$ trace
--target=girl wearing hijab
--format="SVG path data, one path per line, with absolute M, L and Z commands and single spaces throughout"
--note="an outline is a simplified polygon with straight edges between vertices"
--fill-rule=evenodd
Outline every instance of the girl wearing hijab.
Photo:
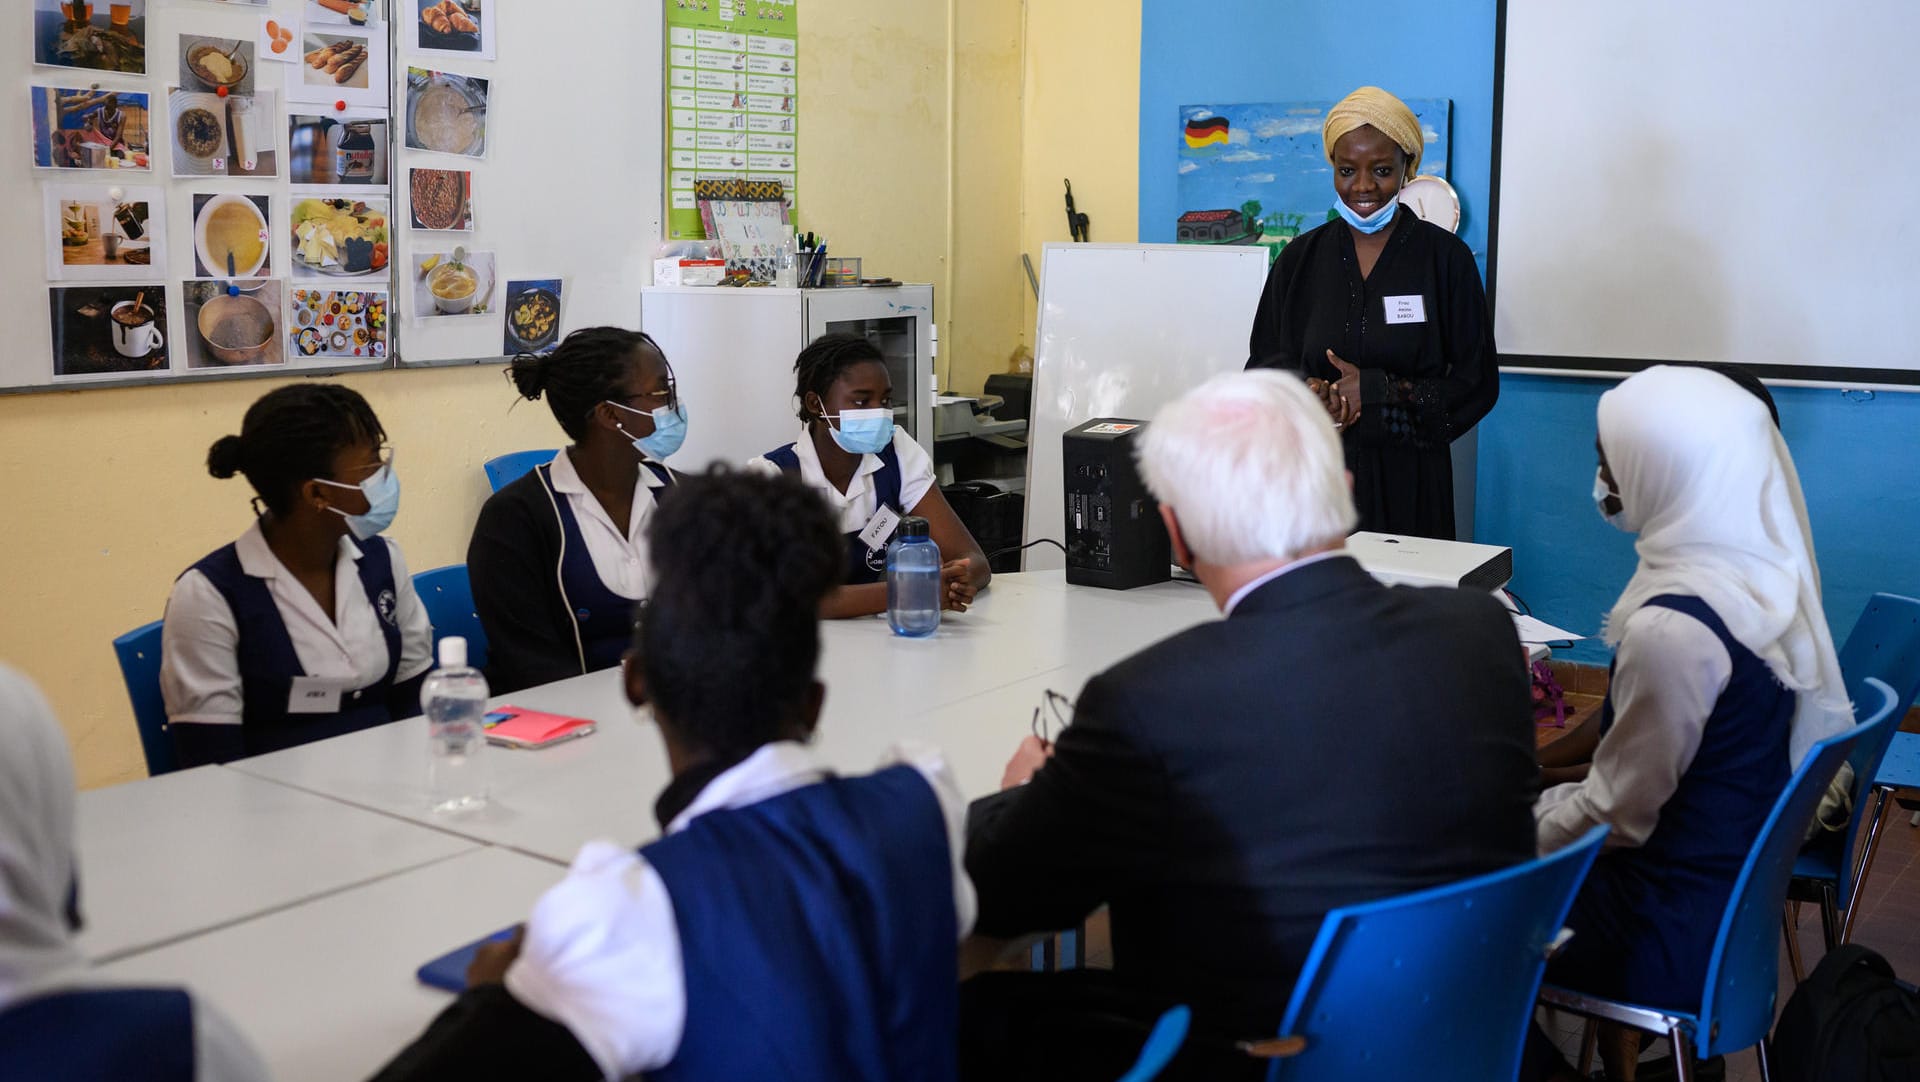
M 647 526 L 677 477 L 663 462 L 679 450 L 687 432 L 687 416 L 666 357 L 647 334 L 615 327 L 595 327 L 573 331 L 551 355 L 519 355 L 508 373 L 519 394 L 530 401 L 543 397 L 572 445 L 487 499 L 469 543 L 468 566 L 476 611 L 488 638 L 490 687 L 501 694 L 617 665 L 631 638 L 633 604 L 649 595 Z
M 1551 853 L 1597 823 L 1611 826 L 1607 849 L 1595 864 L 1566 922 L 1577 934 L 1549 968 L 1548 979 L 1570 988 L 1650 1006 L 1695 1010 L 1717 929 L 1741 865 L 1795 766 L 1814 743 L 1851 727 L 1852 713 L 1823 611 L 1813 545 L 1793 461 L 1763 402 L 1720 373 L 1693 367 L 1656 367 L 1631 377 L 1600 398 L 1595 501 L 1606 521 L 1637 536 L 1638 569 L 1607 618 L 1605 640 L 1617 651 L 1594 761 L 1584 780 L 1548 788 L 1535 807 L 1540 850 Z M 1629 1078 L 1638 1036 L 1628 1031 L 1601 1046 L 1611 1078 Z
M 1332 169 L 1338 218 L 1291 240 L 1272 268 L 1252 325 L 1248 366 L 1294 370 L 1321 398 L 1342 433 L 1347 466 L 1352 473 L 1360 529 L 1452 540 L 1455 536 L 1451 442 L 1484 417 L 1498 398 L 1498 377 L 1490 314 L 1477 266 L 1468 246 L 1449 231 L 1424 221 L 1398 201 L 1401 186 L 1417 175 L 1426 139 L 1416 117 L 1398 98 L 1376 87 L 1361 87 L 1329 111 L 1323 130 L 1324 153 Z
M 259 1056 L 224 1017 L 180 988 L 117 987 L 89 982 L 86 966 L 71 940 L 80 925 L 75 855 L 75 789 L 65 739 L 47 703 L 32 683 L 10 668 L 0 668 L 0 779 L 0 1076 L 9 1079 L 60 1079 L 69 1082 L 249 1082 L 268 1078 Z
M 338 384 L 300 383 L 271 391 L 248 408 L 239 434 L 222 437 L 209 449 L 207 468 L 216 479 L 244 474 L 255 492 L 256 521 L 238 540 L 204 557 L 179 577 L 168 600 L 162 638 L 161 688 L 181 767 L 229 761 L 351 732 L 417 714 L 419 685 L 431 665 L 432 630 L 397 545 L 381 536 L 398 512 L 400 490 L 381 424 L 362 395 Z

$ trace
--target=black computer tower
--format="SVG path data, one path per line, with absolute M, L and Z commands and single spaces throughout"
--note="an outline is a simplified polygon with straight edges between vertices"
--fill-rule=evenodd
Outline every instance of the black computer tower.
M 1122 590 L 1169 580 L 1172 548 L 1155 499 L 1149 494 L 1137 467 L 1135 453 L 1146 423 L 1127 419 L 1095 418 L 1067 432 L 1063 439 L 1067 582 Z

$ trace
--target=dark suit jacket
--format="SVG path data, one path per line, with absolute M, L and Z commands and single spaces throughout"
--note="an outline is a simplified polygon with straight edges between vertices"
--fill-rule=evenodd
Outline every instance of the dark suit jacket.
M 1419 889 L 1530 859 L 1535 851 L 1533 804 L 1537 772 L 1526 660 L 1508 615 L 1491 595 L 1469 591 L 1384 587 L 1346 556 L 1293 569 L 1245 597 L 1229 618 L 1190 629 L 1128 658 L 1088 682 L 1048 764 L 1024 787 L 975 805 L 965 863 L 980 897 L 979 933 L 1006 937 L 1070 927 L 1102 904 L 1110 904 L 1115 968 L 1120 976 L 1190 1004 L 1216 1024 L 1271 1034 L 1325 913 L 1331 908 Z

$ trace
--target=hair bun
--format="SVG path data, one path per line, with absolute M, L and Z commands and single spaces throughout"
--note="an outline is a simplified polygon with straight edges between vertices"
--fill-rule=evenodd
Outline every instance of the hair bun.
M 214 477 L 222 480 L 231 478 L 243 470 L 244 446 L 241 437 L 234 435 L 226 435 L 215 441 L 208 450 L 207 465 L 210 474 Z
M 525 353 L 515 355 L 508 369 L 508 375 L 519 394 L 528 400 L 538 400 L 546 389 L 548 373 L 548 357 Z

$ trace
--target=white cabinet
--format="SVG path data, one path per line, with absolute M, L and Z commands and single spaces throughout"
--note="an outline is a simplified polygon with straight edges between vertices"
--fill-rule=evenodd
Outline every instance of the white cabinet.
M 640 327 L 658 343 L 672 367 L 689 416 L 687 441 L 670 462 L 679 471 L 697 471 L 716 459 L 736 464 L 795 440 L 799 430 L 793 364 L 802 347 L 821 335 L 841 331 L 870 337 L 885 356 L 892 379 L 897 422 L 931 454 L 933 441 L 932 292 L 931 285 L 812 289 L 659 286 L 641 289 Z

